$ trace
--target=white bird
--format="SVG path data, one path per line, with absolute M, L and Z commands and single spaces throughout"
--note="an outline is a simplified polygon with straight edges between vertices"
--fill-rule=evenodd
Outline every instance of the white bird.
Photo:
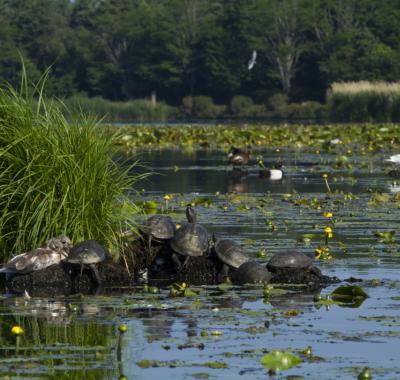
M 256 64 L 256 60 L 257 54 L 256 50 L 253 50 L 251 59 L 249 60 L 248 65 L 248 70 L 251 70 L 254 66 Z
M 392 162 L 390 163 L 400 164 L 400 154 L 395 154 L 397 155 L 391 155 L 389 159 L 385 159 L 385 161 Z

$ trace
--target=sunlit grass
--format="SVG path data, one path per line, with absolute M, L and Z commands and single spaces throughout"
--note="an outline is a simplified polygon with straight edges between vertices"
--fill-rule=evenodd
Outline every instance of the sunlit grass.
M 73 121 L 66 122 L 66 108 L 61 102 L 47 102 L 43 94 L 45 78 L 31 91 L 29 91 L 26 76 L 23 76 L 21 89 L 17 91 L 10 87 L 0 88 L 0 246 L 4 260 L 14 254 L 38 246 L 50 237 L 62 233 L 69 235 L 75 242 L 85 239 L 95 239 L 107 245 L 115 255 L 119 254 L 121 230 L 128 228 L 134 229 L 134 217 L 138 210 L 134 203 L 128 197 L 128 193 L 133 191 L 135 182 L 139 179 L 140 175 L 131 175 L 132 165 L 117 164 L 113 159 L 115 142 L 119 139 L 117 132 L 112 134 L 105 128 L 100 128 L 95 121 L 81 116 Z

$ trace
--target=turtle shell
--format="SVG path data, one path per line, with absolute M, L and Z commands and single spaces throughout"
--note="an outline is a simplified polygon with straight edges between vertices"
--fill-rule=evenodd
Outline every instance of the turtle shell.
M 176 229 L 175 224 L 170 216 L 162 215 L 152 215 L 146 222 L 146 224 L 140 227 L 140 230 L 147 235 L 150 235 L 156 239 L 162 240 L 166 240 L 170 239 L 174 236 Z
M 240 266 L 234 273 L 232 277 L 233 284 L 241 285 L 249 283 L 262 283 L 269 282 L 272 276 L 265 267 L 254 261 L 247 261 Z
M 312 267 L 312 259 L 304 254 L 297 251 L 286 251 L 274 255 L 269 261 L 266 266 L 269 271 L 273 273 L 280 270 L 286 270 L 307 269 Z
M 204 227 L 199 224 L 195 223 L 185 223 L 181 228 L 177 230 L 174 236 L 170 241 L 170 245 L 174 252 L 187 256 L 201 256 L 208 250 L 209 240 L 207 231 Z
M 174 252 L 187 256 L 202 256 L 208 249 L 209 243 L 209 239 L 207 230 L 201 225 L 196 223 L 196 212 L 189 204 L 186 209 L 186 215 L 188 222 L 182 226 L 179 230 L 177 230 L 174 236 L 170 241 L 170 245 Z
M 99 263 L 107 259 L 110 255 L 106 248 L 101 245 L 94 240 L 86 240 L 79 243 L 72 247 L 66 260 L 65 261 L 72 264 L 94 264 Z
M 251 260 L 246 255 L 243 248 L 238 244 L 232 240 L 226 239 L 221 239 L 215 240 L 214 238 L 214 248 L 217 255 L 220 260 L 224 263 L 234 268 L 238 268 L 245 262 Z

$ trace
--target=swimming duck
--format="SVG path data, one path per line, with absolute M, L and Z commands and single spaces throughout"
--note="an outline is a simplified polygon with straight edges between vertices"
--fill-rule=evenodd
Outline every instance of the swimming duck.
M 248 150 L 243 150 L 239 148 L 233 147 L 232 146 L 228 153 L 227 157 L 229 162 L 230 163 L 234 165 L 245 165 L 249 162 L 250 156 L 250 151 Z
M 0 269 L 0 273 L 13 274 L 24 274 L 43 269 L 55 264 L 59 264 L 61 261 L 65 260 L 68 255 L 70 247 L 72 246 L 71 240 L 67 236 L 63 235 L 56 238 L 52 238 L 46 242 L 44 246 L 20 254 L 14 257 Z
M 385 161 L 393 163 L 399 166 L 393 169 L 388 172 L 388 175 L 395 178 L 400 178 L 400 171 L 399 167 L 400 163 L 400 154 L 395 154 L 397 155 L 391 155 L 389 159 L 385 159 Z
M 278 180 L 282 179 L 283 175 L 283 169 L 282 171 L 283 166 L 282 163 L 275 163 L 272 167 L 271 169 L 267 169 L 264 164 L 262 160 L 258 160 L 258 165 L 263 169 L 259 171 L 259 177 L 262 178 L 268 178 L 272 180 Z
M 395 154 L 397 155 L 393 155 L 388 158 L 390 159 L 385 159 L 385 161 L 392 162 L 390 163 L 400 164 L 400 154 Z

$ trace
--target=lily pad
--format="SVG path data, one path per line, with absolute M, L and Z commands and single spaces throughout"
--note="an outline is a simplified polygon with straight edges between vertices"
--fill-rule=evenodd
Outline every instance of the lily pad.
M 333 291 L 332 294 L 332 298 L 336 301 L 340 301 L 344 302 L 347 300 L 351 301 L 355 298 L 358 298 L 365 299 L 369 297 L 367 293 L 360 287 L 355 285 L 348 285 L 346 286 L 340 286 Z
M 271 351 L 271 352 L 263 356 L 260 363 L 267 368 L 276 371 L 280 371 L 287 370 L 302 363 L 302 359 L 288 352 L 280 351 Z

